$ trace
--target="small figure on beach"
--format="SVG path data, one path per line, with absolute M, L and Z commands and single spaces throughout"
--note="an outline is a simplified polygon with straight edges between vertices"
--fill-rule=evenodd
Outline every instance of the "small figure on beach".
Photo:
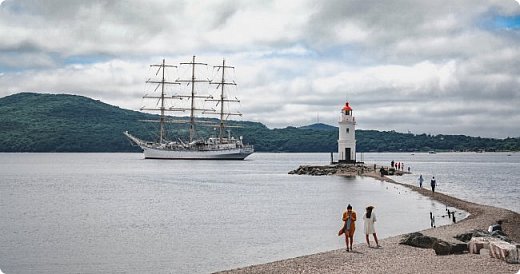
M 342 218 L 343 222 L 344 220 L 344 224 L 343 228 L 339 231 L 338 236 L 342 235 L 340 234 L 345 234 L 345 240 L 347 248 L 347 251 L 349 251 L 349 245 L 350 247 L 350 251 L 352 251 L 353 240 L 355 229 L 356 213 L 352 210 L 352 206 L 348 203 L 347 210 L 343 213 Z
M 370 234 L 372 234 L 374 238 L 376 245 L 377 248 L 381 247 L 378 243 L 378 239 L 376 233 L 374 224 L 376 221 L 376 217 L 374 213 L 373 212 L 374 207 L 372 206 L 368 206 L 365 213 L 363 217 L 364 221 L 364 232 L 366 237 L 366 241 L 368 246 L 371 247 L 369 237 Z
M 503 222 L 501 221 L 503 220 L 498 220 L 497 223 L 490 226 L 489 225 L 488 232 L 492 233 L 490 232 L 497 231 L 502 231 L 502 226 L 501 226 Z
M 394 165 L 395 163 L 392 159 L 391 163 L 391 167 L 394 168 Z
M 410 166 L 408 166 L 407 170 L 410 174 L 411 169 Z
M 418 179 L 420 188 L 422 188 L 422 185 L 424 180 L 422 175 L 422 173 Z
M 435 177 L 433 176 L 431 180 L 431 184 L 432 192 L 435 192 L 435 188 L 437 184 L 436 183 Z

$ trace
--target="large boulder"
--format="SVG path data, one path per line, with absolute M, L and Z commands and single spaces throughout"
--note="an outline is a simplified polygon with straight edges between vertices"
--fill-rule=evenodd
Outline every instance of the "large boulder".
M 433 245 L 432 247 L 435 251 L 436 255 L 449 255 L 451 250 L 450 244 L 444 241 L 436 241 Z
M 497 230 L 490 233 L 491 236 L 499 239 L 506 242 L 511 243 L 512 243 L 512 241 L 503 231 Z
M 461 254 L 468 250 L 468 246 L 466 243 L 458 242 L 449 242 L 441 240 L 436 240 L 438 241 L 435 241 L 432 247 L 437 255 Z
M 436 238 L 423 235 L 423 234 L 418 232 L 414 232 L 414 233 L 407 234 L 401 239 L 400 244 L 423 248 L 430 248 L 433 246 L 434 242 L 438 240 Z
M 488 231 L 480 230 L 475 229 L 468 232 L 457 235 L 453 238 L 455 238 L 463 242 L 469 242 L 472 238 L 477 237 L 491 237 L 511 243 L 512 241 L 504 232 L 499 230 L 489 233 Z
M 474 237 L 486 237 L 490 236 L 489 232 L 475 229 L 476 230 L 472 230 L 466 233 L 459 234 L 454 237 L 455 238 L 463 242 L 468 242 Z

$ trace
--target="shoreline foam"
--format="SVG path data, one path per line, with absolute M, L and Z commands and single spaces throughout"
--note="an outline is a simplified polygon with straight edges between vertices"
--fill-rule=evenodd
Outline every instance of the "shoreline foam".
M 336 250 L 277 261 L 264 264 L 256 265 L 224 271 L 219 273 L 358 273 L 509 273 L 518 273 L 520 269 L 520 264 L 510 264 L 486 255 L 471 254 L 467 253 L 460 255 L 437 256 L 433 249 L 423 249 L 398 244 L 403 235 L 388 238 L 381 239 L 380 243 L 383 247 L 378 249 L 366 247 L 366 243 L 354 243 L 354 252 L 346 252 L 344 248 Z M 422 230 L 422 234 L 442 239 L 448 239 L 460 234 L 475 229 L 487 230 L 488 226 L 500 219 L 504 220 L 503 227 L 504 232 L 514 241 L 520 242 L 520 214 L 507 209 L 473 203 L 440 193 L 433 193 L 427 189 L 397 182 L 387 177 L 381 177 L 374 173 L 364 174 L 364 175 L 395 184 L 401 185 L 446 205 L 467 211 L 470 215 L 459 222 L 453 224 Z

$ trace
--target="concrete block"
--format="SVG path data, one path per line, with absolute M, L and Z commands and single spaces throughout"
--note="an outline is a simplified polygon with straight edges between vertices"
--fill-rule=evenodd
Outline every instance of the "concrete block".
M 504 260 L 508 263 L 519 263 L 519 251 L 516 245 L 503 241 L 499 240 L 500 241 L 494 241 L 489 243 L 490 256 L 495 258 Z

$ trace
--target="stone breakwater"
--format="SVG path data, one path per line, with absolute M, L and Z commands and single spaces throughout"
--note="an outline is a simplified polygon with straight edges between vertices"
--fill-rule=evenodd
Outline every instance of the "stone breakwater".
M 355 175 L 360 175 L 374 170 L 368 167 L 363 165 L 343 164 L 336 164 L 338 165 L 315 166 L 303 165 L 294 170 L 290 171 L 289 174 L 304 175 L 320 176 L 327 175 L 350 175 L 348 174 Z
M 361 164 L 332 164 L 330 165 L 317 166 L 309 165 L 303 165 L 294 170 L 288 172 L 288 174 L 305 175 L 317 176 L 332 175 L 351 176 L 362 175 L 366 175 L 373 176 L 380 171 L 381 167 L 375 166 L 369 166 Z M 393 174 L 399 176 L 408 172 L 397 170 L 392 170 Z M 384 173 L 388 174 L 389 169 L 383 167 Z

